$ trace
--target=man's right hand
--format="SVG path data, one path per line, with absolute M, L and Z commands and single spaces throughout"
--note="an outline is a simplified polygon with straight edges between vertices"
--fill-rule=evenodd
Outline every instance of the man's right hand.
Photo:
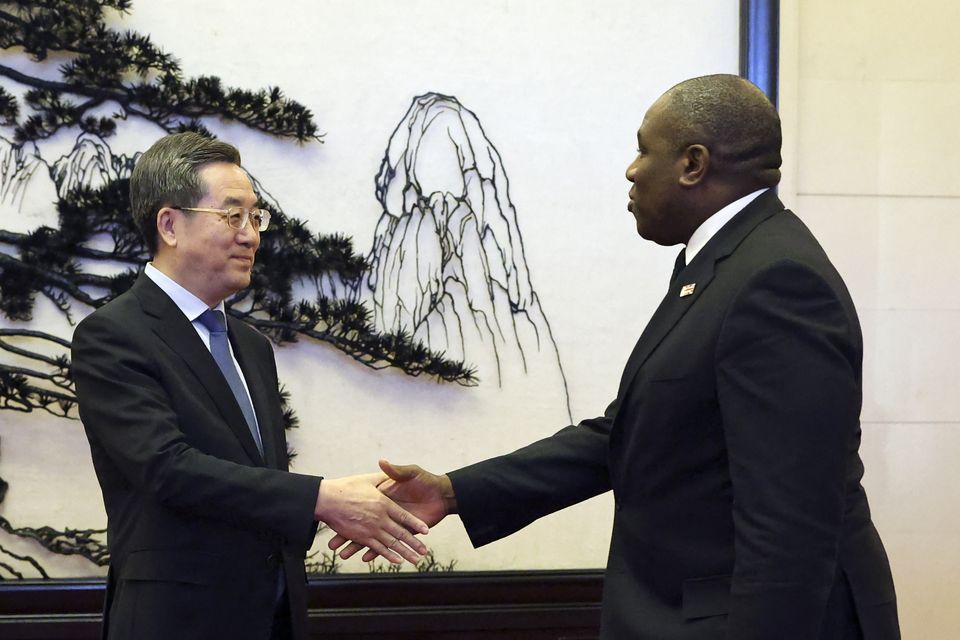
M 456 498 L 448 476 L 434 474 L 416 465 L 394 465 L 385 460 L 380 460 L 379 465 L 385 475 L 385 479 L 377 486 L 381 491 L 398 505 L 421 520 L 428 526 L 433 526 L 442 520 L 446 515 L 457 512 Z M 338 534 L 329 541 L 328 546 L 331 550 L 340 549 L 345 543 L 350 542 L 338 553 L 345 561 L 367 545 L 336 530 Z M 368 562 L 383 554 L 371 546 L 362 557 L 363 561 Z
M 380 490 L 380 485 L 390 480 L 383 472 L 364 475 L 322 480 L 315 508 L 315 518 L 326 524 L 337 533 L 337 537 L 362 543 L 359 548 L 368 547 L 392 563 L 401 563 L 404 558 L 414 565 L 428 549 L 414 534 L 428 534 L 429 528 L 422 520 L 394 502 Z

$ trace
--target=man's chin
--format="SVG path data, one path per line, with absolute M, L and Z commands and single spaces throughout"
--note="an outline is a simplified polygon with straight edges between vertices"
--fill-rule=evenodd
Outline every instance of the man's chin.
M 230 295 L 234 294 L 249 287 L 252 280 L 251 274 L 249 271 L 237 274 L 235 278 L 230 282 L 232 291 Z
M 639 219 L 637 219 L 636 224 L 636 229 L 639 236 L 645 240 L 655 242 L 657 242 L 655 238 L 650 234 L 650 229 Z
M 677 240 L 666 238 L 659 234 L 655 233 L 651 233 L 650 227 L 645 227 L 638 219 L 636 227 L 638 235 L 645 240 L 663 246 L 672 246 L 678 244 Z

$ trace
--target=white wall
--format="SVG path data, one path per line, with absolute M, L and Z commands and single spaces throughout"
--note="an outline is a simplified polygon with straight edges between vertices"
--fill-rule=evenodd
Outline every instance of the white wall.
M 247 167 L 291 215 L 306 219 L 314 231 L 347 233 L 361 253 L 368 250 L 380 209 L 373 192 L 374 179 L 390 134 L 415 96 L 430 90 L 451 94 L 476 113 L 503 158 L 535 288 L 553 328 L 569 383 L 574 419 L 597 416 L 613 397 L 623 364 L 665 289 L 675 252 L 640 241 L 626 206 L 628 186 L 623 175 L 635 152 L 635 133 L 646 109 L 667 87 L 687 77 L 737 69 L 737 2 L 578 1 L 286 0 L 272 2 L 227 0 L 140 2 L 115 26 L 145 33 L 180 60 L 185 76 L 217 75 L 228 85 L 254 89 L 274 84 L 314 111 L 326 143 L 303 146 L 273 141 L 232 126 L 213 127 L 226 139 L 239 144 Z M 486 383 L 470 389 L 363 367 L 324 344 L 305 343 L 277 350 L 280 373 L 304 424 L 291 438 L 299 453 L 295 470 L 333 476 L 374 470 L 378 456 L 444 470 L 526 444 L 567 424 L 562 399 L 533 378 L 501 390 Z M 104 515 L 80 424 L 0 412 L 1 474 L 11 484 L 2 512 L 18 525 L 103 526 Z M 428 539 L 442 562 L 455 558 L 462 569 L 599 567 L 605 564 L 611 519 L 609 496 L 543 520 L 505 541 L 474 552 L 457 521 L 444 522 Z M 145 149 L 160 130 L 127 123 L 115 143 L 122 150 Z M 90 572 L 82 563 L 45 558 L 57 576 Z M 3 210 L 0 227 L 25 224 L 15 211 Z M 57 312 L 40 303 L 38 322 L 57 322 Z M 4 539 L 4 546 L 36 554 L 36 548 Z M 367 571 L 356 559 L 343 569 Z
M 782 103 L 787 149 L 783 197 L 813 229 L 846 279 L 860 312 L 866 344 L 862 452 L 866 467 L 865 483 L 877 525 L 889 553 L 897 587 L 904 638 L 956 639 L 960 625 L 960 502 L 955 495 L 960 474 L 956 460 L 960 447 L 960 330 L 960 301 L 954 288 L 960 276 L 956 246 L 960 231 L 960 180 L 954 175 L 960 140 L 956 120 L 960 107 L 960 42 L 956 37 L 960 6 L 950 0 L 919 0 L 909 3 L 861 0 L 785 0 L 782 4 Z

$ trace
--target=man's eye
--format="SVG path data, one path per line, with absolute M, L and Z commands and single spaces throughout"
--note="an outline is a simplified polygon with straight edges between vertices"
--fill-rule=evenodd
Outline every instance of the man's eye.
M 250 217 L 253 223 L 258 226 L 261 224 L 263 215 L 258 211 L 251 212 Z
M 230 225 L 239 228 L 242 223 L 243 219 L 243 212 L 235 210 L 231 210 L 229 213 L 229 218 L 228 220 Z

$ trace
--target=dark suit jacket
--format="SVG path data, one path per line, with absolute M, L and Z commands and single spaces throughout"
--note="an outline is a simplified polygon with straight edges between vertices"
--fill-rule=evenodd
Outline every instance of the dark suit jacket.
M 626 365 L 617 397 L 602 417 L 582 422 L 514 453 L 450 473 L 461 515 L 474 544 L 481 545 L 509 534 L 541 516 L 612 488 L 616 506 L 604 591 L 602 636 L 608 640 L 856 638 L 858 625 L 867 640 L 899 638 L 895 598 L 887 557 L 873 525 L 861 483 L 860 432 L 862 341 L 858 318 L 845 285 L 808 229 L 769 192 L 761 195 L 723 227 L 682 271 L 643 332 Z M 695 284 L 692 295 L 680 296 L 683 285 Z
M 81 419 L 87 434 L 108 517 L 108 542 L 111 554 L 104 628 L 104 638 L 150 640 L 230 638 L 256 640 L 268 639 L 275 608 L 280 562 L 284 567 L 296 638 L 305 638 L 306 607 L 304 557 L 316 531 L 313 516 L 320 478 L 286 473 L 288 463 L 275 364 L 268 340 L 244 323 L 228 317 L 229 336 L 251 394 L 266 453 L 261 457 L 229 386 L 196 331 L 170 298 L 143 274 L 131 289 L 81 321 L 74 334 L 72 375 L 76 383 Z

